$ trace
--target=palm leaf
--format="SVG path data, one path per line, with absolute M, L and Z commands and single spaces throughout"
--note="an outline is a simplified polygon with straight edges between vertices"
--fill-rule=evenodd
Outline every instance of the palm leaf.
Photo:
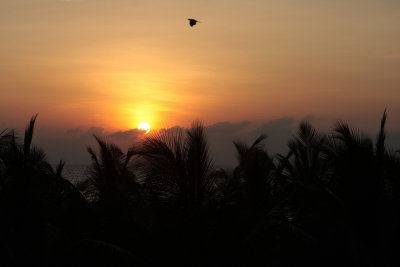
M 65 161 L 60 161 L 58 165 L 57 164 L 56 172 L 55 174 L 59 177 L 63 176 L 62 175 L 62 172 L 64 168 L 65 164 Z
M 380 131 L 377 138 L 376 145 L 376 154 L 378 158 L 378 160 L 382 161 L 384 156 L 385 150 L 385 138 L 386 140 L 385 125 L 387 116 L 386 109 L 385 109 L 383 114 L 380 127 Z
M 37 117 L 37 114 L 31 118 L 30 122 L 25 131 L 24 141 L 23 148 L 24 154 L 27 155 L 29 154 L 31 146 L 33 135 L 35 122 Z

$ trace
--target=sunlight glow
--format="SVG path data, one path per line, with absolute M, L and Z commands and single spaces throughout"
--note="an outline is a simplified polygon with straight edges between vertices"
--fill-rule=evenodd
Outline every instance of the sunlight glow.
M 145 130 L 147 135 L 150 131 L 150 125 L 148 123 L 144 122 L 143 122 L 139 124 L 138 129 L 141 130 Z

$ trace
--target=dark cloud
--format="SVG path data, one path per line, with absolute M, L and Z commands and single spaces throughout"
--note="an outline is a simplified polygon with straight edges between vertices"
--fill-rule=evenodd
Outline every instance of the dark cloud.
M 277 154 L 277 153 L 281 154 L 285 154 L 288 150 L 287 143 L 291 138 L 295 132 L 297 127 L 297 121 L 291 118 L 279 118 L 281 119 L 276 119 L 263 124 L 254 131 L 253 140 L 262 134 L 266 134 L 268 136 L 266 142 L 266 148 L 271 155 Z
M 386 144 L 389 149 L 389 150 L 396 151 L 400 151 L 400 132 L 389 132 L 387 135 L 387 137 Z
M 84 139 L 93 138 L 94 134 L 95 135 L 99 137 L 103 137 L 104 135 L 104 128 L 96 126 L 92 126 L 94 127 L 90 127 L 85 133 L 81 135 L 81 138 Z
M 132 141 L 136 139 L 140 136 L 144 134 L 145 132 L 144 130 L 132 129 L 131 130 L 123 131 L 119 131 L 112 133 L 107 136 L 111 138 L 111 139 L 125 141 Z
M 330 132 L 334 126 L 334 125 L 336 121 L 335 119 L 328 119 L 323 117 L 319 117 L 311 115 L 306 115 L 302 120 L 302 121 L 306 121 L 310 123 L 315 126 L 316 126 L 317 130 L 321 131 L 322 132 Z
M 214 134 L 233 133 L 237 133 L 246 129 L 246 127 L 250 126 L 252 122 L 248 121 L 245 121 L 237 123 L 227 121 L 225 122 L 219 122 L 215 124 L 211 125 L 207 127 L 209 134 Z
M 165 133 L 169 135 L 167 136 L 181 136 L 189 129 L 179 126 L 174 126 L 170 128 L 163 128 L 159 130 L 150 132 L 149 137 L 153 137 L 157 138 L 158 135 L 161 134 Z
M 291 131 L 295 126 L 296 121 L 294 119 L 290 118 L 282 118 L 278 119 L 272 120 L 261 125 L 254 131 L 257 134 L 265 134 L 269 135 L 276 134 L 281 134 L 282 132 L 286 132 Z
M 287 143 L 293 136 L 297 129 L 299 121 L 289 118 L 281 118 L 266 122 L 258 123 L 249 121 L 235 122 L 224 121 L 205 127 L 207 137 L 210 147 L 211 156 L 216 166 L 227 167 L 234 167 L 237 163 L 233 141 L 239 140 L 250 145 L 262 134 L 266 134 L 268 136 L 265 143 L 265 148 L 272 157 L 275 153 L 286 154 L 288 150 Z M 90 158 L 86 148 L 89 146 L 98 149 L 93 135 L 97 135 L 108 142 L 117 144 L 124 152 L 140 138 L 145 136 L 142 131 L 135 129 L 125 131 L 107 132 L 102 127 L 94 126 L 86 130 L 80 128 L 70 129 L 66 131 L 59 131 L 49 128 L 39 127 L 34 138 L 34 143 L 44 149 L 50 162 L 55 163 L 60 160 L 64 160 L 69 164 L 89 164 Z M 400 132 L 387 132 L 387 146 L 393 151 L 400 149 Z M 319 130 L 320 129 L 319 118 L 308 117 L 307 119 Z M 187 129 L 176 126 L 165 130 L 174 133 L 182 132 Z M 374 140 L 379 128 L 375 133 L 369 134 Z M 23 130 L 21 130 L 18 134 L 23 134 Z
M 224 122 L 211 125 L 207 127 L 207 132 L 209 135 L 210 148 L 216 165 L 224 167 L 233 167 L 236 163 L 236 152 L 232 141 L 238 140 L 251 145 L 261 134 L 265 134 L 268 136 L 265 148 L 271 155 L 278 153 L 287 153 L 286 143 L 293 133 L 295 125 L 295 120 L 288 118 L 282 118 L 259 124 L 249 121 L 237 122 L 239 123 L 229 122 Z
M 91 161 L 87 149 L 89 146 L 97 149 L 96 142 L 93 135 L 95 135 L 103 139 L 108 142 L 114 143 L 119 146 L 124 150 L 127 150 L 129 146 L 131 146 L 136 138 L 142 133 L 138 130 L 119 131 L 111 133 L 107 133 L 103 127 L 93 126 L 86 130 L 86 131 L 79 128 L 70 129 L 66 131 L 59 131 L 52 129 L 40 129 L 35 137 L 34 142 L 44 149 L 50 162 L 55 163 L 62 159 L 68 164 L 87 164 Z
M 82 129 L 76 128 L 72 129 L 70 129 L 66 131 L 68 135 L 69 134 L 75 134 L 73 135 L 77 134 L 81 134 L 83 132 Z
M 182 131 L 187 130 L 186 128 L 179 126 L 174 126 L 172 127 L 167 129 L 163 129 L 161 130 L 165 130 L 173 132 L 178 132 Z

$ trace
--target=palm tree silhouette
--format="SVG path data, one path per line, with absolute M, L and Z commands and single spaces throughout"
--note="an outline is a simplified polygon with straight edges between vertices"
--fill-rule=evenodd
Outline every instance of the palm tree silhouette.
M 45 152 L 32 144 L 36 116 L 33 116 L 29 124 L 26 128 L 22 145 L 13 131 L 2 132 L 0 139 L 0 211 L 2 218 L 0 225 L 0 232 L 6 229 L 7 233 L 1 233 L 0 236 L 5 237 L 1 242 L 12 251 L 9 261 L 11 265 L 36 265 L 41 264 L 52 259 L 51 254 L 61 253 L 54 248 L 47 247 L 46 242 L 51 241 L 57 243 L 67 231 L 78 234 L 82 229 L 86 212 L 86 203 L 80 194 L 72 184 L 61 176 L 64 162 L 60 162 L 56 170 L 47 162 Z
M 320 254 L 325 258 L 331 257 L 342 248 L 338 244 L 338 240 L 345 238 L 345 233 L 340 232 L 343 226 L 340 200 L 328 186 L 332 172 L 330 162 L 325 160 L 329 149 L 326 136 L 318 133 L 309 123 L 302 121 L 296 135 L 288 143 L 289 151 L 287 156 L 278 155 L 277 167 L 273 173 L 274 199 L 274 205 L 265 218 L 259 222 L 249 239 L 250 253 L 256 257 L 263 257 L 262 250 L 273 250 L 271 257 L 287 265 L 306 263 L 312 265 L 327 264 L 320 262 Z M 285 247 L 292 258 L 288 260 L 281 250 L 275 251 L 274 246 Z M 337 233 L 334 237 L 327 236 L 324 231 L 328 228 Z M 336 257 L 333 262 L 338 263 L 344 262 L 343 258 Z M 278 244 L 272 244 L 270 239 L 277 240 Z M 282 235 L 287 236 L 282 239 Z M 255 254 L 258 250 L 259 255 Z
M 169 240 L 171 247 L 160 247 L 161 258 L 169 258 L 174 254 L 178 253 L 173 259 L 173 265 L 180 264 L 184 266 L 197 262 L 201 265 L 207 265 L 209 258 L 204 256 L 204 251 L 210 247 L 210 238 L 206 221 L 211 219 L 210 212 L 214 209 L 213 202 L 217 190 L 216 177 L 220 173 L 214 171 L 209 155 L 209 150 L 204 128 L 200 121 L 194 121 L 191 128 L 187 130 L 179 129 L 162 130 L 145 139 L 138 145 L 137 172 L 140 179 L 144 181 L 145 195 L 151 209 L 157 210 L 157 221 L 152 223 L 159 229 L 164 231 L 156 231 L 157 235 L 152 236 L 157 240 Z
M 87 148 L 92 159 L 92 163 L 88 170 L 89 178 L 96 191 L 95 194 L 99 195 L 99 199 L 103 195 L 108 193 L 107 190 L 116 190 L 112 193 L 118 192 L 122 190 L 128 193 L 136 193 L 138 190 L 138 185 L 135 179 L 135 175 L 130 168 L 130 163 L 135 152 L 131 147 L 125 155 L 115 144 L 108 144 L 100 138 L 96 136 L 94 136 L 99 147 L 99 152 L 97 155 L 91 147 Z
M 87 148 L 92 160 L 86 172 L 86 179 L 78 185 L 85 197 L 62 175 L 65 162 L 61 161 L 55 168 L 48 163 L 45 152 L 33 144 L 36 115 L 32 118 L 20 139 L 13 130 L 0 130 L 0 241 L 2 266 L 34 265 L 55 266 L 63 259 L 64 266 L 74 266 L 79 262 L 89 265 L 143 264 L 150 261 L 154 265 L 239 266 L 263 263 L 274 266 L 308 265 L 315 266 L 355 265 L 360 266 L 391 266 L 398 261 L 394 244 L 400 236 L 400 156 L 398 152 L 391 152 L 386 143 L 386 129 L 387 114 L 385 109 L 376 139 L 361 134 L 343 122 L 338 122 L 331 134 L 318 133 L 309 122 L 301 122 L 297 132 L 288 143 L 289 152 L 286 156 L 278 155 L 272 158 L 264 147 L 266 135 L 261 135 L 250 145 L 234 140 L 238 164 L 234 170 L 214 169 L 210 156 L 204 125 L 196 120 L 190 129 L 162 130 L 144 139 L 124 153 L 119 147 L 95 136 L 96 148 Z M 158 258 L 151 261 L 144 258 Z
M 199 208 L 207 202 L 207 197 L 213 191 L 214 181 L 212 174 L 212 165 L 209 156 L 208 144 L 205 135 L 203 126 L 200 121 L 195 121 L 190 129 L 184 132 L 183 130 L 169 131 L 163 130 L 153 136 L 146 139 L 140 146 L 139 153 L 142 157 L 142 175 L 145 177 L 147 186 L 154 186 L 159 194 L 164 194 L 165 197 L 175 199 L 179 205 L 183 207 L 186 211 L 193 211 Z
M 140 199 L 139 185 L 135 175 L 131 167 L 131 162 L 135 153 L 131 147 L 126 154 L 122 152 L 120 148 L 113 144 L 108 143 L 94 135 L 99 150 L 97 154 L 90 146 L 87 150 L 91 156 L 92 162 L 87 171 L 87 179 L 79 184 L 79 186 L 86 197 L 99 211 L 106 218 L 112 218 L 116 221 L 126 219 L 132 216 L 131 212 L 134 206 Z
M 369 137 L 362 135 L 356 130 L 351 129 L 346 123 L 341 122 L 337 123 L 331 144 L 333 153 L 330 156 L 335 167 L 332 179 L 332 188 L 344 202 L 349 219 L 349 223 L 353 229 L 355 242 L 358 243 L 359 250 L 354 252 L 360 259 L 360 264 L 368 266 L 378 264 L 378 254 L 381 253 L 385 254 L 392 249 L 384 240 L 388 240 L 392 239 L 394 230 L 392 225 L 382 225 L 382 218 L 387 217 L 386 221 L 398 220 L 398 216 L 394 216 L 389 214 L 396 214 L 396 207 L 388 203 L 394 203 L 390 200 L 395 194 L 393 188 L 399 188 L 395 184 L 398 179 L 394 178 L 399 169 L 399 162 L 394 155 L 388 152 L 385 146 L 385 137 L 386 109 L 382 117 L 379 134 L 376 139 L 376 145 Z M 386 231 L 393 229 L 390 234 Z
M 234 141 L 233 143 L 236 149 L 236 153 L 239 164 L 234 170 L 232 179 L 231 186 L 235 187 L 240 191 L 238 197 L 243 197 L 249 201 L 250 207 L 255 208 L 260 208 L 265 209 L 272 204 L 268 203 L 271 198 L 271 188 L 272 174 L 275 169 L 274 163 L 264 148 L 264 140 L 268 137 L 265 135 L 261 135 L 255 140 L 251 146 L 249 146 L 242 142 L 238 141 Z

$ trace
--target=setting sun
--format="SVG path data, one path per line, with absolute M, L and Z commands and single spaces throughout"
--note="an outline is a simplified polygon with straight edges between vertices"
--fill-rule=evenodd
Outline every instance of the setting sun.
M 150 125 L 148 123 L 144 122 L 143 122 L 139 124 L 138 129 L 141 130 L 145 130 L 146 132 L 146 134 L 150 132 Z

